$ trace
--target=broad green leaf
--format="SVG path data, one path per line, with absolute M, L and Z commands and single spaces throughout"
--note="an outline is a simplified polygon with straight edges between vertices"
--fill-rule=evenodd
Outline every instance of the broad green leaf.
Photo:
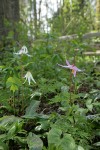
M 42 150 L 43 146 L 43 142 L 42 141 L 38 136 L 33 133 L 30 132 L 27 138 L 27 142 L 29 149 L 30 150 Z
M 84 150 L 84 148 L 83 147 L 79 145 L 78 148 L 78 150 Z
M 46 120 L 42 119 L 41 120 L 39 123 L 41 124 L 35 127 L 35 131 L 46 130 L 50 127 L 50 123 Z
M 10 128 L 7 135 L 7 139 L 11 139 L 16 133 L 16 125 L 13 123 L 12 127 Z
M 0 71 L 4 69 L 6 67 L 4 66 L 0 66 Z
M 24 116 L 22 117 L 27 118 L 33 118 L 37 116 L 38 114 L 36 112 L 37 108 L 39 107 L 40 101 L 32 100 L 30 104 L 26 109 L 26 112 Z
M 100 129 L 96 129 L 95 131 L 95 135 L 100 136 Z
M 61 146 L 63 149 L 64 150 L 75 150 L 75 146 L 76 147 L 74 139 L 72 138 L 70 134 L 64 134 L 64 135 L 61 141 Z
M 10 88 L 10 90 L 14 92 L 18 90 L 18 86 L 17 86 L 14 84 L 12 84 Z
M 100 102 L 94 102 L 93 105 L 96 106 L 100 107 Z
M 61 89 L 62 92 L 68 92 L 69 88 L 68 86 L 62 86 Z
M 7 87 L 9 87 L 13 85 L 14 84 L 18 86 L 21 86 L 21 82 L 20 79 L 14 76 L 15 77 L 9 77 L 6 82 Z
M 42 93 L 35 91 L 37 92 L 35 92 L 31 94 L 31 98 L 36 97 L 34 96 L 39 96 L 39 98 L 42 94 Z
M 48 136 L 48 143 L 51 144 L 55 144 L 55 146 L 59 146 L 61 142 L 61 137 L 60 139 L 62 132 L 60 129 L 56 128 L 53 128 L 49 131 Z
M 14 139 L 15 140 L 22 145 L 27 143 L 27 141 L 26 137 L 23 137 L 15 136 Z
M 8 150 L 8 146 L 3 142 L 0 141 L 0 150 Z
M 0 134 L 0 141 L 2 141 L 6 140 L 6 136 L 8 135 L 5 134 Z
M 88 99 L 86 102 L 86 105 L 89 110 L 92 111 L 93 108 L 92 99 Z
M 0 102 L 1 106 L 0 107 L 0 111 L 3 107 L 5 110 L 11 111 L 12 109 L 12 108 L 9 103 L 8 99 L 10 96 L 10 91 L 5 90 L 7 89 L 3 90 L 5 89 L 0 89 Z
M 23 119 L 13 116 L 14 115 L 10 116 L 5 116 L 1 118 L 0 119 L 0 129 L 7 130 L 9 130 L 11 128 L 13 123 L 19 122 Z
M 100 146 L 100 142 L 97 142 L 92 145 L 99 146 Z

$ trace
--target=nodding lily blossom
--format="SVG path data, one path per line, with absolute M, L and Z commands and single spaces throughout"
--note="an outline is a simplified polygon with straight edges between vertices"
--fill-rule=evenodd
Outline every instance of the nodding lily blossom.
M 31 73 L 31 72 L 28 71 L 24 77 L 25 79 L 25 80 L 24 84 L 27 80 L 29 84 L 30 86 L 31 80 L 35 83 L 36 83 Z
M 70 64 L 66 59 L 66 64 L 68 64 L 64 66 L 64 65 L 57 64 L 60 66 L 64 68 L 67 68 L 71 69 L 74 76 L 75 77 L 76 76 L 76 72 L 80 72 L 83 71 L 79 69 L 73 64 L 74 65 L 70 65 Z
M 28 50 L 26 46 L 24 46 L 16 53 L 13 54 L 20 55 L 24 54 L 30 57 L 31 55 L 28 54 Z

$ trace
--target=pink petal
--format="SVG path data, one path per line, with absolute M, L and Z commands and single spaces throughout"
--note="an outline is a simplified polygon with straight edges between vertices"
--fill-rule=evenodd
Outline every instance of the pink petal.
M 81 70 L 75 66 L 73 66 L 73 70 L 75 70 L 81 72 L 83 70 Z
M 78 68 L 75 66 L 74 65 L 73 70 L 78 71 Z
M 66 59 L 66 63 L 69 67 L 70 64 Z
M 69 67 L 69 68 L 74 70 L 72 65 L 67 66 Z
M 74 71 L 73 75 L 74 73 L 74 78 L 76 75 L 76 71 Z
M 76 74 L 76 70 L 72 70 L 72 72 L 75 78 Z

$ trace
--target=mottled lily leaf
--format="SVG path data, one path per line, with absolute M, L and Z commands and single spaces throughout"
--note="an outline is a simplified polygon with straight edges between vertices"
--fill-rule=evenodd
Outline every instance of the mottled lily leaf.
M 84 150 L 84 148 L 83 147 L 79 145 L 78 148 L 78 150 Z
M 27 142 L 29 149 L 30 150 L 42 150 L 43 146 L 43 142 L 42 141 L 39 137 L 40 136 L 35 135 L 34 133 L 30 132 L 27 138 Z
M 76 147 L 74 139 L 72 138 L 70 134 L 65 134 L 62 139 L 61 142 L 61 146 L 63 149 L 64 150 L 75 150 L 75 146 Z
M 56 128 L 53 128 L 49 131 L 48 136 L 48 143 L 50 144 L 54 144 L 55 146 L 59 146 L 61 142 L 61 137 L 60 139 L 62 132 L 60 129 Z
M 26 112 L 24 116 L 22 117 L 27 118 L 31 118 L 32 119 L 38 116 L 38 113 L 36 112 L 39 106 L 40 102 L 41 101 L 32 100 L 34 101 L 31 101 L 30 105 L 26 108 Z
M 99 146 L 100 146 L 100 142 L 97 142 L 92 145 Z

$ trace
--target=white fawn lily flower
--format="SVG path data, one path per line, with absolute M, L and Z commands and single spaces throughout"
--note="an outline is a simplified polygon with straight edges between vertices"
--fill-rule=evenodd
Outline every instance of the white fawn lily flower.
M 36 83 L 31 73 L 31 72 L 28 71 L 24 77 L 25 79 L 25 80 L 24 84 L 27 80 L 29 84 L 30 86 L 31 80 L 35 83 Z
M 74 65 L 75 64 L 70 65 L 70 64 L 66 59 L 66 64 L 68 64 L 64 66 L 64 65 L 57 64 L 60 66 L 64 68 L 68 68 L 72 70 L 72 74 L 73 74 L 75 78 L 76 74 L 76 72 L 81 72 L 83 70 L 81 70 Z
M 16 53 L 13 54 L 19 55 L 23 55 L 24 54 L 30 57 L 32 56 L 28 54 L 28 50 L 26 46 L 24 46 Z

